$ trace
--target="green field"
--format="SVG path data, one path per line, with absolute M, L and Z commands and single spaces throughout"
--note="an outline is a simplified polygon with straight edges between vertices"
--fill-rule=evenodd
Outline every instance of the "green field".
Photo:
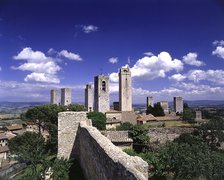
M 22 124 L 25 122 L 20 119 L 10 119 L 8 120 L 0 120 L 0 123 L 13 124 Z
M 192 127 L 192 124 L 189 123 L 184 121 L 164 121 L 162 122 L 150 122 L 144 125 L 144 126 L 149 127 Z

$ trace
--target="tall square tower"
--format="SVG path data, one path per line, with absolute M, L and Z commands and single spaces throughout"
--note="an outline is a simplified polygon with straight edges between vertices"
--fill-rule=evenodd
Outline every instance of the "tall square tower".
M 149 106 L 154 107 L 153 97 L 149 96 L 147 98 L 147 109 Z
M 109 76 L 101 75 L 94 77 L 94 109 L 95 111 L 104 113 L 110 110 L 109 99 Z
M 182 113 L 183 111 L 183 98 L 181 97 L 174 97 L 174 111 L 177 113 Z
M 132 111 L 132 83 L 131 72 L 129 68 L 130 67 L 124 67 L 120 69 L 119 76 L 119 110 L 122 111 Z
M 85 106 L 88 112 L 89 110 L 89 112 L 93 111 L 93 95 L 92 88 L 91 84 L 87 84 L 85 90 Z
M 50 102 L 51 104 L 55 104 L 58 105 L 59 103 L 58 99 L 59 95 L 59 94 L 58 90 L 54 89 L 53 88 L 50 92 L 50 98 L 51 96 Z
M 67 105 L 71 104 L 71 89 L 69 88 L 62 88 L 61 91 L 61 105 Z

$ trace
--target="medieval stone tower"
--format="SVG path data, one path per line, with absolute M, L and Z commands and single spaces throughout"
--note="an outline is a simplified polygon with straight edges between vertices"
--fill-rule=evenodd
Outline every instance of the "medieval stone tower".
M 109 76 L 101 75 L 94 77 L 94 109 L 95 111 L 104 113 L 110 110 L 109 101 Z
M 129 67 L 124 67 L 120 69 L 119 76 L 119 110 L 122 111 L 132 111 L 132 83 L 131 72 L 129 68 Z
M 87 84 L 85 90 L 85 106 L 88 112 L 89 110 L 89 112 L 93 111 L 93 95 L 92 88 L 91 84 Z
M 71 104 L 71 89 L 69 88 L 62 88 L 61 91 L 61 105 L 67 105 Z
M 153 98 L 154 97 L 148 96 L 147 99 L 147 109 L 149 106 L 154 107 Z
M 177 113 L 182 113 L 183 111 L 183 101 L 182 97 L 174 97 L 174 111 Z
M 59 103 L 58 99 L 59 95 L 59 94 L 58 90 L 54 89 L 53 88 L 50 92 L 50 98 L 51 96 L 50 102 L 51 104 L 55 104 L 58 105 Z

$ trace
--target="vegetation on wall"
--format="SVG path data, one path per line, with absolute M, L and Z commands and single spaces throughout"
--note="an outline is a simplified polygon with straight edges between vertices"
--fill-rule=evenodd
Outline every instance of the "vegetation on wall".
M 92 125 L 95 127 L 100 130 L 105 130 L 106 128 L 106 118 L 105 114 L 104 114 L 100 112 L 89 112 L 88 114 L 88 118 L 92 120 Z
M 212 120 L 207 123 L 200 126 L 198 128 L 194 133 L 190 134 L 183 134 L 177 138 L 173 142 L 169 142 L 164 145 L 161 145 L 160 148 L 153 151 L 147 150 L 147 151 L 138 153 L 133 150 L 128 149 L 124 151 L 129 154 L 134 156 L 138 155 L 148 162 L 149 166 L 149 179 L 224 179 L 224 150 L 220 149 L 220 144 L 224 142 L 224 136 L 223 132 L 224 128 L 224 119 L 220 117 Z
M 147 114 L 151 114 L 155 116 L 165 116 L 165 115 L 164 111 L 159 102 L 155 104 L 154 103 L 154 107 L 150 106 L 147 108 L 146 113 Z
M 13 138 L 9 142 L 9 147 L 12 154 L 17 156 L 20 162 L 24 162 L 28 165 L 23 171 L 16 179 L 20 180 L 23 179 L 29 180 L 30 179 L 35 180 L 44 179 L 45 174 L 48 172 L 53 172 L 52 177 L 53 179 L 64 180 L 69 179 L 69 170 L 71 165 L 72 165 L 71 161 L 61 159 L 57 159 L 56 155 L 57 151 L 57 136 L 58 114 L 59 112 L 68 111 L 83 111 L 85 110 L 84 106 L 72 104 L 67 106 L 47 105 L 37 106 L 28 110 L 28 111 L 20 116 L 25 121 L 37 125 L 39 129 L 39 133 L 26 132 Z M 42 137 L 41 133 L 41 129 L 46 129 L 49 133 L 49 137 L 47 141 Z
M 58 179 L 58 180 L 63 177 L 64 180 L 68 180 L 69 178 L 68 173 L 69 175 L 69 169 L 71 165 L 71 162 L 66 160 L 61 159 L 57 159 L 56 155 L 52 154 L 47 151 L 46 144 L 44 138 L 39 134 L 31 132 L 25 132 L 24 134 L 16 136 L 9 141 L 9 147 L 11 152 L 14 156 L 16 155 L 18 160 L 21 162 L 25 162 L 28 166 L 20 173 L 21 174 L 14 179 L 19 180 L 25 179 L 28 180 L 39 180 L 44 179 L 46 174 L 49 173 L 53 179 Z

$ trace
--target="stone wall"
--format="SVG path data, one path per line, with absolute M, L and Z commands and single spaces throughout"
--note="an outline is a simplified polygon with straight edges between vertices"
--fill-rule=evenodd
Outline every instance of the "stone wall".
M 86 179 L 97 180 L 112 180 L 116 179 L 123 180 L 144 180 L 148 179 L 148 164 L 139 157 L 134 157 L 130 156 L 123 152 L 120 148 L 115 146 L 111 141 L 100 133 L 96 128 L 89 125 L 86 117 L 85 112 L 65 112 L 59 113 L 58 128 L 58 158 L 62 157 L 69 158 L 72 153 L 79 161 L 84 173 Z
M 67 159 L 70 158 L 72 151 L 73 153 L 73 148 L 75 143 L 77 131 L 79 126 L 79 123 L 82 121 L 88 121 L 86 114 L 86 112 L 79 112 L 75 113 L 71 111 L 66 111 L 68 112 L 62 112 L 58 114 L 58 157 L 63 157 Z
M 171 127 L 151 127 L 153 128 L 149 128 L 149 131 L 150 143 L 163 144 L 167 142 L 168 141 L 172 141 L 176 138 L 180 136 L 182 134 L 186 133 L 190 133 L 194 131 L 194 128 L 187 128 Z

